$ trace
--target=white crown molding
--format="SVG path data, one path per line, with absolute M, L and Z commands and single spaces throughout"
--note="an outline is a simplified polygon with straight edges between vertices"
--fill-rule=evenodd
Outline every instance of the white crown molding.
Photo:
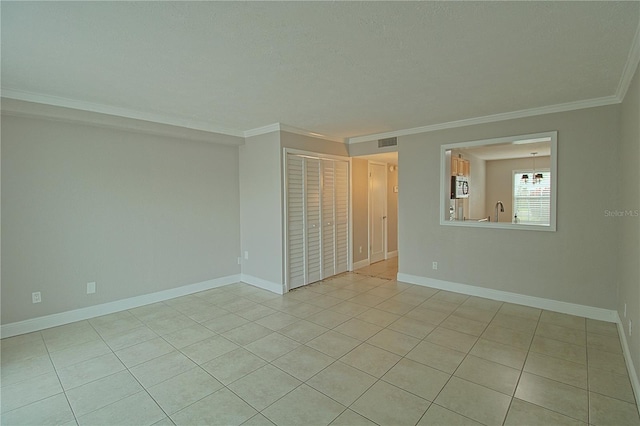
M 158 113 L 151 113 L 138 111 L 130 109 L 82 101 L 61 97 L 39 94 L 25 91 L 3 88 L 1 94 L 3 98 L 12 99 L 79 110 L 150 122 L 186 128 L 205 132 L 222 134 L 231 136 L 244 137 L 244 132 L 237 130 L 213 125 L 207 122 L 180 118 L 175 117 Z
M 99 104 L 11 89 L 2 89 L 1 95 L 4 100 L 2 104 L 2 113 L 23 116 L 34 116 L 73 122 L 78 122 L 102 126 L 140 131 L 147 133 L 174 136 L 178 133 L 182 133 L 181 137 L 199 140 L 209 140 L 211 133 L 221 135 L 243 138 L 266 134 L 276 131 L 283 131 L 340 143 L 345 143 L 344 139 L 329 136 L 294 127 L 280 123 L 276 123 L 244 131 L 217 126 L 205 122 L 183 119 L 156 113 L 148 113 L 122 108 Z M 176 129 L 185 129 L 202 133 L 187 135 L 185 131 L 180 131 Z M 49 106 L 62 108 L 55 111 L 45 108 Z M 234 141 L 229 144 L 240 145 L 245 141 Z M 156 125 L 169 126 L 174 129 L 162 128 Z M 137 122 L 126 122 L 121 119 L 134 120 Z
M 167 137 L 227 145 L 238 146 L 244 144 L 244 138 L 218 133 L 214 133 L 182 127 L 93 112 L 8 98 L 1 98 L 1 112 L 3 116 L 8 116 L 36 118 L 98 127 L 103 128 L 114 129 Z
M 637 28 L 625 66 L 616 92 L 616 96 L 621 103 L 624 99 L 636 70 L 640 63 L 640 22 Z
M 272 124 L 244 131 L 243 134 L 244 138 L 248 138 L 250 137 L 262 135 L 282 130 L 280 123 L 274 123 Z
M 317 133 L 280 123 L 274 123 L 272 124 L 253 129 L 248 130 L 244 132 L 244 137 L 246 138 L 265 134 L 277 131 L 292 133 L 334 142 L 345 143 L 344 139 Z
M 375 141 L 383 138 L 398 137 L 461 127 L 528 117 L 569 111 L 615 104 L 621 103 L 617 96 L 612 95 L 605 97 L 548 106 L 497 114 L 436 124 L 382 133 L 353 137 L 347 139 L 347 144 L 352 144 Z
M 32 332 L 113 313 L 175 298 L 239 282 L 241 274 L 236 274 L 180 287 L 111 302 L 44 316 L 7 324 L 0 325 L 0 337 L 4 338 Z
M 364 142 L 368 142 L 390 137 L 397 137 L 467 126 L 501 121 L 553 113 L 564 112 L 581 109 L 615 104 L 623 101 L 632 79 L 640 63 L 640 22 L 634 36 L 625 66 L 616 91 L 615 95 L 542 107 L 528 109 L 448 122 L 388 132 L 346 138 L 346 144 L 354 144 Z
M 341 143 L 345 143 L 346 142 L 344 138 L 339 138 L 313 132 L 303 129 L 298 128 L 284 124 L 280 124 L 280 130 L 285 132 L 297 134 L 310 137 L 317 138 L 329 141 Z

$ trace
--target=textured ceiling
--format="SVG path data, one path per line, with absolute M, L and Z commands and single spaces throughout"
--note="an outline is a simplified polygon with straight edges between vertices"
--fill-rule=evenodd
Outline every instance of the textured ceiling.
M 2 95 L 26 94 L 33 99 L 63 99 L 112 108 L 115 113 L 141 112 L 151 117 L 171 117 L 196 127 L 239 133 L 278 122 L 310 131 L 341 138 L 405 129 L 483 116 L 616 95 L 640 19 L 640 2 L 168 2 L 1 2 Z

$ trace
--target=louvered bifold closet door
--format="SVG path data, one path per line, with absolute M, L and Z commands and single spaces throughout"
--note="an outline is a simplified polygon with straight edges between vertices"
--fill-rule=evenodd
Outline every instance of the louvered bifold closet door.
M 287 155 L 287 223 L 288 271 L 288 282 L 291 289 L 304 285 L 306 283 L 305 270 L 305 221 L 304 206 L 305 202 L 304 181 L 304 159 L 300 157 L 292 155 Z
M 335 217 L 334 213 L 335 201 L 335 190 L 334 161 L 330 160 L 322 160 L 322 254 L 322 264 L 323 278 L 332 276 L 336 274 L 335 227 Z
M 349 235 L 349 163 L 345 161 L 334 161 L 335 190 L 334 204 L 335 238 L 335 262 L 336 266 L 335 273 L 336 274 L 348 271 Z
M 321 190 L 320 159 L 315 159 L 305 158 L 305 182 L 306 204 L 305 208 L 306 230 L 306 256 L 307 284 L 322 280 L 321 259 Z

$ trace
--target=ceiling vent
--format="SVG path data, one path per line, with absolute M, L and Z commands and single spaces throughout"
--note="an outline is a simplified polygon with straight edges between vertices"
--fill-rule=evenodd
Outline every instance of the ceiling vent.
M 378 140 L 378 148 L 388 147 L 393 146 L 397 146 L 397 137 L 390 137 L 392 138 L 387 138 Z

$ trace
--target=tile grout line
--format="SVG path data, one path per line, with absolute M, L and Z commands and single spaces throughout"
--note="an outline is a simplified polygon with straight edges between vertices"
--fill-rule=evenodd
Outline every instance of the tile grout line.
M 591 425 L 591 393 L 589 383 L 590 385 L 589 362 L 589 353 L 588 349 L 589 345 L 588 336 L 588 329 L 587 331 L 588 325 L 586 318 L 585 320 L 585 329 L 584 333 L 585 341 L 585 351 L 587 379 L 586 387 L 587 395 L 587 423 Z
M 536 335 L 536 332 L 540 323 L 540 320 L 544 311 L 541 309 L 536 322 L 536 327 L 535 327 L 524 359 L 514 389 L 513 393 L 507 412 L 503 421 L 503 426 L 505 422 L 512 407 L 513 401 L 516 397 L 515 395 L 517 391 L 519 385 L 522 378 L 527 360 L 531 351 L 531 348 Z
M 433 403 L 435 404 L 435 401 L 454 376 L 460 379 L 466 380 L 454 375 L 465 360 L 470 354 L 470 353 L 478 342 L 482 336 L 476 336 L 476 340 L 469 350 L 465 354 L 465 355 L 456 368 L 454 369 L 446 383 L 442 387 L 435 397 Z M 440 322 L 440 324 L 453 315 L 457 308 L 453 311 L 446 317 Z M 463 414 L 455 412 L 455 413 L 464 417 L 471 418 Z M 483 333 L 490 324 L 492 322 L 488 322 L 483 331 Z M 488 387 L 475 383 L 478 385 L 483 387 L 487 389 L 494 390 Z M 492 321 L 494 319 L 498 311 L 496 311 L 492 317 Z M 508 412 L 508 408 L 505 414 L 505 419 Z M 458 307 L 462 306 L 463 302 L 458 305 Z M 480 421 L 475 419 L 471 419 L 475 421 L 480 422 Z M 445 407 L 442 407 L 448 410 L 454 412 Z M 502 302 L 500 306 L 504 305 Z M 430 331 L 429 335 L 432 333 Z M 465 301 L 469 299 L 467 298 Z M 428 337 L 428 335 L 424 338 Z M 513 399 L 511 396 L 511 400 Z M 437 404 L 436 405 L 441 406 Z M 504 424 L 504 418 L 503 421 Z M 433 343 L 436 344 L 438 343 Z M 473 383 L 475 382 L 470 382 Z
M 509 405 L 504 420 L 503 418 L 503 423 L 506 422 L 506 417 L 511 409 L 512 404 L 515 397 L 515 391 L 519 385 L 523 375 L 526 363 L 529 358 L 531 351 L 533 340 L 536 336 L 537 331 L 542 321 L 541 321 L 544 310 L 542 310 L 538 317 L 531 341 L 530 339 L 529 344 L 520 372 L 520 373 L 516 382 L 514 393 L 511 397 Z M 334 399 L 320 391 L 319 391 L 306 383 L 318 374 L 336 364 L 336 361 L 340 361 L 340 358 L 334 358 L 333 356 L 329 356 L 332 358 L 332 362 L 317 372 L 310 378 L 301 382 L 300 384 L 281 397 L 277 400 L 273 402 L 270 406 L 274 404 L 279 401 L 287 395 L 294 391 L 294 390 L 300 388 L 304 384 L 311 387 L 313 389 L 326 396 L 332 400 L 335 401 Z M 418 307 L 427 300 L 431 299 L 440 292 L 438 291 L 426 299 L 418 305 L 412 307 L 409 311 L 404 313 L 400 315 L 392 312 L 383 311 L 392 314 L 400 316 L 390 324 L 388 324 L 375 334 L 373 335 L 375 336 L 383 330 L 390 330 L 397 333 L 414 338 L 416 337 L 402 332 L 389 329 L 388 327 L 394 323 L 402 318 L 409 318 L 405 315 Z M 480 336 L 474 336 L 476 339 L 472 346 L 465 354 L 458 366 L 454 369 L 452 373 L 444 373 L 449 374 L 449 378 L 445 384 L 440 390 L 434 399 L 434 402 L 447 384 L 459 369 L 461 364 L 469 357 L 470 353 L 473 349 L 478 343 L 482 337 L 482 333 Z M 460 332 L 458 330 L 441 325 L 448 319 L 454 316 L 455 310 L 448 312 L 447 316 L 436 325 L 434 327 L 427 335 L 422 338 L 417 338 L 418 342 L 409 352 L 414 349 L 420 342 L 424 342 L 433 331 L 440 327 L 444 329 Z M 53 363 L 53 361 L 51 357 L 51 353 L 48 346 L 47 347 L 46 342 L 44 342 L 49 360 L 52 364 L 57 377 L 62 389 L 70 409 L 77 423 L 77 418 L 74 411 L 71 407 L 69 400 L 66 394 L 66 391 L 62 385 L 58 371 L 57 367 Z M 373 384 L 366 389 L 356 400 L 356 401 L 360 398 L 367 392 L 377 383 L 381 381 L 395 387 L 392 383 L 390 383 L 383 379 L 384 375 L 388 373 L 392 369 L 401 361 L 406 358 L 406 354 L 399 357 L 401 358 L 392 366 L 379 378 L 376 377 L 376 379 Z M 263 301 L 256 301 L 251 298 L 248 293 L 241 293 L 242 289 L 234 289 L 233 290 L 225 293 L 230 293 L 241 299 L 248 300 L 252 302 L 260 305 L 265 306 L 271 309 L 275 309 L 267 305 L 262 305 Z M 585 349 L 587 357 L 587 387 L 586 391 L 589 399 L 588 402 L 588 419 L 590 419 L 590 400 L 589 379 L 588 369 L 589 371 L 588 353 L 587 348 L 588 346 L 585 342 Z M 312 314 L 307 314 L 299 316 L 295 316 L 300 320 L 308 321 L 307 318 L 318 313 L 330 311 L 335 312 L 337 311 L 331 311 L 330 307 L 324 308 L 326 307 L 314 305 L 321 309 L 317 312 Z M 379 326 L 378 324 L 372 323 L 368 321 L 358 318 L 358 316 L 365 312 L 368 312 L 374 309 L 379 309 L 374 306 L 365 306 L 367 309 L 357 315 L 348 314 L 349 319 L 345 320 L 348 321 L 351 319 L 358 319 L 365 322 Z M 122 362 L 118 356 L 108 343 L 105 341 L 103 336 L 97 330 L 93 324 L 86 320 L 92 328 L 98 335 L 103 343 L 105 343 L 111 352 L 113 354 Z M 372 287 L 367 290 L 363 292 L 358 292 L 358 294 L 348 299 L 340 299 L 342 303 L 349 301 L 354 298 L 355 298 L 359 295 L 361 295 L 377 288 L 383 287 L 387 283 L 383 283 L 376 286 Z M 403 290 L 398 292 L 391 296 L 386 296 L 380 304 L 381 304 L 405 292 L 412 287 L 408 287 Z M 147 393 L 158 406 L 160 405 L 152 398 L 148 391 L 133 374 L 125 364 L 125 370 L 129 372 L 134 378 L 138 383 Z M 174 350 L 183 355 L 186 356 L 182 351 L 172 344 L 167 341 L 163 336 L 156 333 L 157 337 L 159 337 L 166 343 L 171 346 Z M 500 308 L 495 311 L 492 317 L 490 322 L 483 328 L 483 334 L 486 330 L 495 319 L 496 315 L 500 312 Z M 200 370 L 206 372 L 204 373 L 216 379 L 211 373 L 203 369 L 202 365 L 192 360 L 196 366 L 200 368 Z M 329 331 L 333 331 L 338 332 L 333 329 L 338 328 L 339 324 L 332 328 L 324 327 L 328 329 L 320 335 L 315 337 L 316 338 L 321 336 L 329 332 Z M 272 364 L 272 361 L 263 360 L 268 364 L 265 365 L 271 365 L 276 368 L 282 371 L 286 374 L 290 374 L 285 371 L 281 369 L 277 366 Z M 364 341 L 361 341 L 355 348 L 351 349 L 348 353 L 354 350 L 359 347 L 364 343 L 368 343 L 368 339 Z M 270 334 L 277 333 L 282 336 L 289 337 L 279 332 L 279 330 L 271 330 Z M 399 388 L 410 394 L 423 399 L 422 397 L 402 388 Z M 304 343 L 301 343 L 295 339 L 292 339 L 297 343 L 301 346 L 307 346 L 308 341 Z M 342 411 L 336 418 L 342 415 L 345 411 L 351 409 L 349 408 L 354 402 Z M 310 303 L 306 300 L 296 300 L 296 302 L 305 304 Z M 181 311 L 177 311 L 172 305 L 164 304 L 168 307 L 175 310 L 181 314 L 184 315 Z M 285 355 L 296 349 L 295 348 L 279 356 L 276 360 Z M 586 322 L 585 324 L 585 338 L 588 338 L 588 331 L 586 328 Z M 235 381 L 239 380 L 247 375 L 252 373 L 248 373 L 235 380 L 231 383 L 235 383 Z M 567 414 L 560 413 L 554 410 L 551 410 L 545 407 L 544 408 L 551 411 L 556 412 L 564 416 Z M 331 292 L 327 293 L 316 293 L 319 295 L 327 295 L 329 296 Z M 195 402 L 183 408 L 177 411 L 181 411 L 190 406 L 196 403 Z M 160 407 L 165 416 L 170 419 L 170 416 L 166 414 L 166 412 Z M 354 281 L 346 284 L 344 285 L 352 285 L 359 281 Z M 563 343 L 567 343 L 562 340 L 557 340 L 552 337 L 551 340 L 558 341 Z M 227 389 L 233 393 L 227 386 L 221 383 L 223 388 Z M 217 336 L 221 336 L 221 334 L 214 331 L 211 331 Z M 202 398 L 198 401 L 209 396 L 217 391 L 217 390 L 213 392 Z M 466 302 L 461 303 L 457 304 L 457 309 Z M 238 348 L 241 348 L 247 350 L 243 345 L 238 345 Z M 371 276 L 366 276 L 365 278 L 358 280 L 361 281 L 365 280 Z M 146 362 L 152 361 L 159 357 L 155 357 L 150 360 L 144 361 Z M 287 314 L 285 311 L 280 311 L 278 308 L 274 310 Z M 428 412 L 428 408 L 422 415 L 421 418 Z M 429 407 L 434 404 L 440 406 L 432 401 Z M 259 355 L 251 353 L 257 357 L 262 359 Z M 98 357 L 101 355 L 92 357 L 88 359 L 93 359 Z M 202 325 L 202 323 L 194 320 L 197 324 Z M 441 346 L 438 343 L 431 343 L 437 346 Z M 255 321 L 249 320 L 249 323 L 255 323 Z M 246 403 L 246 401 L 237 395 L 240 399 Z M 217 358 L 226 355 L 222 354 L 215 358 Z M 380 349 L 388 352 L 385 348 L 380 348 Z M 262 414 L 262 411 L 256 410 L 258 413 Z M 162 381 L 161 383 L 167 380 L 169 380 L 172 378 L 169 378 Z M 43 338 L 42 334 L 39 336 L 44 340 L 44 336 Z M 470 318 L 461 317 L 464 319 L 468 319 Z M 456 412 L 457 415 L 463 415 L 461 414 Z M 428 323 L 429 326 L 434 325 L 429 323 Z M 486 386 L 478 385 L 481 386 L 486 388 Z M 468 296 L 465 301 L 469 299 Z M 250 407 L 252 405 L 247 403 Z M 356 302 L 349 302 L 352 303 L 358 303 Z M 219 308 L 216 304 L 215 307 Z M 340 291 L 339 289 L 334 291 Z M 234 315 L 238 315 L 235 312 Z M 446 348 L 446 346 L 442 346 L 442 347 Z M 502 365 L 504 364 L 498 363 L 496 363 Z M 536 375 L 532 373 L 528 374 Z M 359 412 L 358 415 L 362 415 Z M 433 367 L 428 366 L 432 369 Z M 362 370 L 357 369 L 361 372 Z M 560 383 L 565 383 L 563 382 L 557 382 Z M 117 400 L 113 403 L 118 402 Z M 505 305 L 503 303 L 501 306 Z M 315 325 L 320 325 L 319 323 Z M 605 350 L 604 352 L 609 352 Z M 100 380 L 99 378 L 95 380 Z M 486 389 L 491 389 L 490 387 Z M 614 398 L 613 396 L 609 398 Z M 337 401 L 336 402 L 343 405 Z M 255 415 L 251 417 L 252 419 Z M 241 327 L 239 326 L 234 328 Z M 461 333 L 468 334 L 463 332 Z M 191 359 L 188 356 L 186 357 Z M 372 336 L 370 336 L 369 340 Z M 346 335 L 349 337 L 351 336 Z M 369 373 L 364 372 L 367 374 Z M 545 376 L 538 376 L 541 377 Z M 562 327 L 562 325 L 559 326 Z M 391 281 L 393 280 L 388 280 Z M 402 303 L 404 302 L 399 302 Z M 336 305 L 331 305 L 334 306 Z M 619 335 L 618 338 L 619 340 Z M 261 339 L 256 339 L 259 340 Z M 511 345 L 506 345 L 509 346 Z M 397 355 L 399 354 L 394 354 Z M 162 356 L 164 355 L 159 355 Z M 140 363 L 143 364 L 145 363 Z M 426 364 L 421 364 L 424 365 Z M 123 399 L 123 398 L 118 401 Z M 110 405 L 112 404 L 107 404 Z M 536 405 L 538 404 L 533 404 Z
M 549 380 L 562 385 L 570 386 L 579 390 L 583 390 L 587 392 L 587 419 L 589 418 L 590 404 L 589 391 L 573 385 L 569 384 L 534 373 L 530 372 L 526 372 L 527 374 Z M 567 414 L 563 413 L 551 408 L 542 406 L 538 404 L 529 401 L 523 400 L 526 402 L 533 405 L 540 407 L 544 409 L 561 415 L 581 422 L 582 420 L 578 419 Z M 541 312 L 540 317 L 529 348 L 532 346 L 533 340 L 536 336 L 536 334 L 538 327 L 543 321 L 541 321 L 542 315 L 546 310 L 543 309 Z M 525 373 L 524 368 L 527 360 L 531 352 L 530 348 L 527 353 L 521 374 Z M 586 344 L 585 345 L 585 352 L 588 352 Z M 586 365 L 588 377 L 588 364 L 587 367 Z M 563 343 L 567 343 L 569 342 L 559 341 Z M 551 340 L 559 340 L 548 338 Z M 555 358 L 555 357 L 549 355 L 550 357 Z M 562 359 L 561 357 L 556 359 Z M 520 378 L 518 382 L 519 385 Z M 586 322 L 585 326 L 586 329 Z

